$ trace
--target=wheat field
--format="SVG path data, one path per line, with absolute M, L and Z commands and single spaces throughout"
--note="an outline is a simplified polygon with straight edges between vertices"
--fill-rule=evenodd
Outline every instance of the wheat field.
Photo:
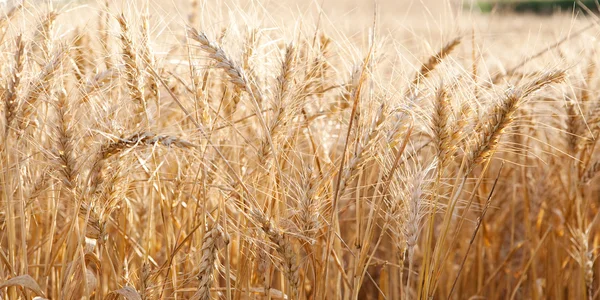
M 31 1 L 7 1 L 0 18 L 0 299 L 457 299 L 599 299 L 600 289 L 599 262 L 600 150 L 595 150 L 600 131 L 599 15 L 580 11 L 541 16 L 503 12 L 483 14 L 456 1 L 262 0 L 151 0 Z

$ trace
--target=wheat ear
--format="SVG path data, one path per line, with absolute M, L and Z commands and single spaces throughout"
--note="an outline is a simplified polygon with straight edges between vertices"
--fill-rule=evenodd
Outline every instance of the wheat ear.
M 117 19 L 121 28 L 121 33 L 120 38 L 122 45 L 122 57 L 125 64 L 126 76 L 127 80 L 126 80 L 129 91 L 129 95 L 136 106 L 134 123 L 136 128 L 140 128 L 147 124 L 148 121 L 147 116 L 147 105 L 144 93 L 144 86 L 142 82 L 142 75 L 138 63 L 136 50 L 130 35 L 130 30 L 125 16 L 122 13 Z
M 213 283 L 214 266 L 217 256 L 217 251 L 229 242 L 229 239 L 225 232 L 217 225 L 213 225 L 213 227 L 204 234 L 201 248 L 202 256 L 199 267 L 198 277 L 199 281 L 199 286 L 195 294 L 190 298 L 193 300 L 210 300 L 210 289 Z
M 299 270 L 295 252 L 293 247 L 288 238 L 276 227 L 272 223 L 261 211 L 255 209 L 251 211 L 251 215 L 255 221 L 259 223 L 263 231 L 267 236 L 276 246 L 276 250 L 282 258 L 283 262 L 282 266 L 284 275 L 288 281 L 292 294 L 292 299 L 298 299 L 298 295 L 300 283 L 299 274 Z
M 436 66 L 440 64 L 446 56 L 447 56 L 460 44 L 462 37 L 457 37 L 444 46 L 439 52 L 432 56 L 424 63 L 423 63 L 412 82 L 413 86 L 414 85 L 418 84 L 422 79 L 427 78 L 432 71 L 436 68 Z

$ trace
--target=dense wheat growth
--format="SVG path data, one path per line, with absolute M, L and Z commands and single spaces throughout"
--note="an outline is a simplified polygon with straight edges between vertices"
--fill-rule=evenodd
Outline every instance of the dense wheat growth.
M 483 15 L 454 8 L 445 12 L 452 17 L 413 25 L 392 23 L 396 16 L 371 2 L 369 10 L 335 14 L 317 2 L 291 7 L 266 1 L 32 1 L 8 1 L 0 16 L 0 299 L 596 299 L 600 293 L 600 264 L 596 262 L 600 241 L 600 150 L 596 143 L 600 135 L 599 19 L 595 14 L 540 16 Z M 337 1 L 339 12 L 349 9 Z

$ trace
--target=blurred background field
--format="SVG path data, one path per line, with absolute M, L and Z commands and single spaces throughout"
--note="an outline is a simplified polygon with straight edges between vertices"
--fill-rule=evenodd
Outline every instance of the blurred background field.
M 250 0 L 203 1 L 198 12 L 215 16 L 199 20 L 203 29 L 216 33 L 224 23 L 253 25 L 285 29 L 287 35 L 298 29 L 315 28 L 316 24 L 333 36 L 340 35 L 348 42 L 362 44 L 366 43 L 367 29 L 372 22 L 377 7 L 377 21 L 383 38 L 394 51 L 399 51 L 409 64 L 419 62 L 417 53 L 430 52 L 443 41 L 459 36 L 469 35 L 473 29 L 483 44 L 482 54 L 490 55 L 490 62 L 522 59 L 531 51 L 549 46 L 557 39 L 568 36 L 573 29 L 596 18 L 584 15 L 579 11 L 574 13 L 558 10 L 553 14 L 538 14 L 534 12 L 517 13 L 510 9 L 503 9 L 489 13 L 474 4 L 465 3 L 458 0 L 387 0 L 379 1 L 345 0 L 308 1 L 300 0 L 270 0 L 262 1 Z M 190 0 L 132 1 L 111 0 L 111 6 L 127 11 L 137 11 L 149 6 L 155 26 L 156 34 L 182 27 L 190 14 Z M 103 6 L 87 1 L 55 1 L 57 7 L 63 6 L 69 13 L 58 16 L 71 23 L 95 27 L 96 20 L 91 17 L 100 13 Z M 162 40 L 163 50 L 169 47 L 169 41 Z M 550 52 L 548 61 L 555 61 Z M 493 51 L 493 49 L 504 49 L 507 51 Z M 160 35 L 163 39 L 171 35 Z M 596 39 L 590 35 L 591 42 Z M 543 63 L 543 59 L 535 63 Z

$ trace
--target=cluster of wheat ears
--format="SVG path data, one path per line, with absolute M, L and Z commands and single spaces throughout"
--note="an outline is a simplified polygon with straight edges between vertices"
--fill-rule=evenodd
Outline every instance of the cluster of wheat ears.
M 600 98 L 595 51 L 582 51 L 573 60 L 570 44 L 599 30 L 593 17 L 575 27 L 566 38 L 552 37 L 547 48 L 533 50 L 518 63 L 506 63 L 499 72 L 490 72 L 474 29 L 438 42 L 438 49 L 420 57 L 420 67 L 410 68 L 396 61 L 375 21 L 363 38 L 338 42 L 320 27 L 298 23 L 285 34 L 281 30 L 210 21 L 197 0 L 187 3 L 192 14 L 172 30 L 158 30 L 152 13 L 102 1 L 86 25 L 78 26 L 60 17 L 69 9 L 21 2 L 5 9 L 0 25 L 0 299 L 566 299 L 598 299 L 600 266 L 595 262 L 600 237 L 598 216 L 600 157 L 596 148 L 600 127 Z M 544 67 L 534 62 L 549 54 L 561 56 L 554 65 Z

